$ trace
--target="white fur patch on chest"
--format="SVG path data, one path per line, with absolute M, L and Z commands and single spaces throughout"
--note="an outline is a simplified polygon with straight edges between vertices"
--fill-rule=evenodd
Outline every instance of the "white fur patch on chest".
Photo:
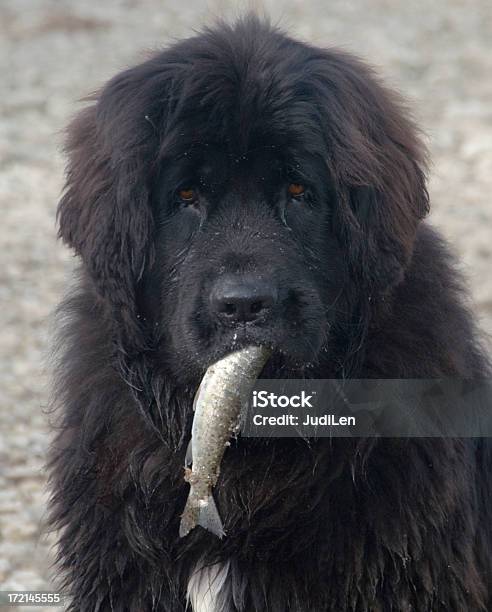
M 229 586 L 227 582 L 229 571 L 229 562 L 222 564 L 216 564 L 208 566 L 198 563 L 189 578 L 187 589 L 187 600 L 193 612 L 221 612 L 229 590 Z

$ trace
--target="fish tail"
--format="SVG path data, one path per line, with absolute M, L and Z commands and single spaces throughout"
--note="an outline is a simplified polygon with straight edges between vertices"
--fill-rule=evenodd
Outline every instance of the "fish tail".
M 191 487 L 187 502 L 181 518 L 179 533 L 180 537 L 184 537 L 193 529 L 198 525 L 213 533 L 218 537 L 221 538 L 226 534 L 214 499 L 211 493 L 207 498 L 202 500 L 197 498 L 194 494 L 193 487 Z
M 203 504 L 201 504 L 199 509 L 198 524 L 209 531 L 213 533 L 218 537 L 221 538 L 225 535 L 225 531 L 213 496 L 210 494 Z
M 179 536 L 182 537 L 186 536 L 198 523 L 199 513 L 200 508 L 192 496 L 191 491 L 190 491 L 181 519 L 179 531 Z

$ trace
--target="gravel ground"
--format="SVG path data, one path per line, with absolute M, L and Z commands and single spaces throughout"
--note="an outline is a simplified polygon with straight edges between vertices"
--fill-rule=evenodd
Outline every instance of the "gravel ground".
M 47 443 L 47 377 L 44 363 L 49 344 L 48 317 L 63 291 L 73 264 L 70 255 L 55 240 L 54 220 L 56 204 L 62 184 L 63 162 L 60 154 L 61 130 L 79 105 L 76 100 L 93 90 L 120 69 L 144 57 L 147 52 L 186 34 L 218 15 L 234 16 L 250 5 L 224 1 L 114 0 L 1 0 L 0 8 L 0 155 L 1 252 L 0 287 L 2 324 L 0 347 L 0 589 L 50 589 L 50 541 L 43 537 L 41 527 L 46 500 L 43 464 Z M 456 246 L 469 278 L 475 307 L 485 330 L 492 333 L 492 208 L 489 200 L 492 188 L 492 6 L 490 0 L 443 0 L 406 2 L 386 0 L 270 1 L 261 4 L 273 17 L 298 36 L 322 45 L 339 44 L 360 54 L 379 67 L 388 82 L 405 93 L 427 135 L 434 163 L 430 189 L 433 205 L 432 219 Z

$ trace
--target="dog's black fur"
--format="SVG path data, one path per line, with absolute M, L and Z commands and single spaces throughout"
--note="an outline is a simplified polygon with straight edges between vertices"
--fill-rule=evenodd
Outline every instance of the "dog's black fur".
M 380 440 L 239 440 L 226 451 L 216 492 L 228 537 L 221 540 L 199 528 L 181 540 L 177 530 L 188 491 L 182 468 L 191 425 L 192 398 L 206 367 L 235 347 L 252 343 L 269 344 L 275 351 L 263 374 L 268 377 L 378 377 L 387 378 L 484 377 L 490 373 L 449 254 L 439 236 L 422 220 L 428 210 L 425 151 L 400 99 L 384 87 L 366 65 L 348 54 L 295 41 L 251 15 L 233 25 L 219 24 L 116 76 L 69 127 L 67 187 L 59 208 L 60 235 L 83 261 L 77 290 L 60 307 L 60 350 L 54 399 L 63 415 L 51 455 L 52 525 L 60 530 L 59 567 L 72 600 L 70 610 L 184 611 L 187 581 L 197 564 L 229 562 L 229 575 L 217 610 L 255 612 L 479 611 L 492 609 L 492 458 L 487 441 L 446 439 Z M 208 295 L 223 273 L 266 279 L 279 295 L 273 310 L 248 324 L 222 324 L 212 315 Z M 304 196 L 288 196 L 289 183 L 305 185 Z M 179 199 L 180 189 L 194 187 L 192 202 Z

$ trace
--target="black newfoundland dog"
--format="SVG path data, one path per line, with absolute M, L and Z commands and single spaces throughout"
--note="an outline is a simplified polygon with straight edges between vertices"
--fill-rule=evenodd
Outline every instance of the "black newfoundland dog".
M 316 439 L 239 439 L 226 451 L 216 492 L 228 537 L 221 540 L 199 527 L 182 539 L 177 532 L 189 489 L 183 478 L 184 455 L 190 435 L 193 396 L 206 368 L 235 347 L 263 343 L 274 351 L 261 376 L 268 378 L 475 378 L 489 375 L 488 364 L 464 301 L 461 284 L 442 239 L 423 221 L 428 209 L 425 150 L 400 98 L 386 89 L 366 65 L 348 53 L 298 42 L 251 15 L 233 25 L 221 24 L 173 46 L 113 78 L 69 127 L 67 186 L 59 207 L 60 235 L 81 259 L 80 282 L 60 308 L 60 348 L 55 395 L 62 417 L 51 455 L 52 526 L 60 530 L 58 563 L 73 610 L 197 612 L 483 611 L 492 609 L 492 455 L 485 439 Z

